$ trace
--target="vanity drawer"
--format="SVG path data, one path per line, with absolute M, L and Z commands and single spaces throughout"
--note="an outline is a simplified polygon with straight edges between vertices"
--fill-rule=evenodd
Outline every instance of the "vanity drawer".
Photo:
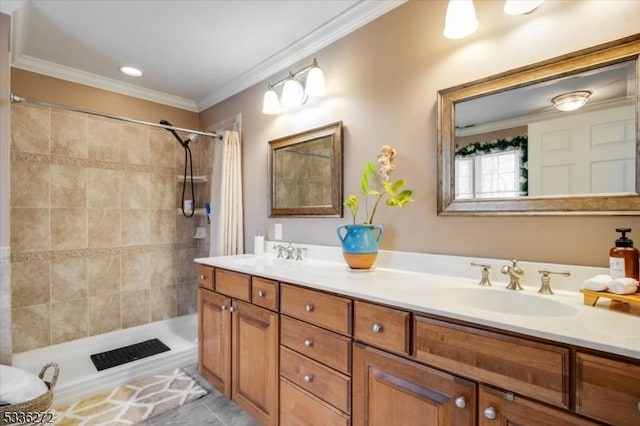
M 352 300 L 346 298 L 330 295 L 314 290 L 294 286 L 286 284 L 281 284 L 281 313 L 291 316 L 316 325 L 347 335 L 351 335 L 352 330 L 351 323 Z
M 354 304 L 354 336 L 356 339 L 366 343 L 393 351 L 410 355 L 410 350 L 409 346 L 410 338 L 410 315 L 408 312 L 359 301 L 355 301 Z
M 254 276 L 252 279 L 252 302 L 257 305 L 274 311 L 278 311 L 278 282 Z
M 561 347 L 454 324 L 415 315 L 414 320 L 414 354 L 415 358 L 428 364 L 478 381 L 497 386 L 508 391 L 531 397 L 564 408 L 569 407 L 569 349 Z
M 343 411 L 349 413 L 351 409 L 351 379 L 344 375 L 316 362 L 297 353 L 285 347 L 281 346 L 280 351 L 280 375 L 293 383 L 313 394 Z
M 280 426 L 348 426 L 351 424 L 349 416 L 348 416 L 316 397 L 302 390 L 285 379 L 280 378 Z
M 198 282 L 198 286 L 212 290 L 213 290 L 214 286 L 213 285 L 213 267 L 205 265 L 198 264 L 197 268 Z
M 342 372 L 350 375 L 351 343 L 349 338 L 283 315 L 281 318 L 281 344 L 317 361 Z
M 640 365 L 635 365 L 603 358 L 578 352 L 576 356 L 576 412 L 607 423 L 618 425 L 640 425 Z
M 251 301 L 251 277 L 248 275 L 223 269 L 215 268 L 215 291 L 222 294 L 235 298 L 249 302 Z

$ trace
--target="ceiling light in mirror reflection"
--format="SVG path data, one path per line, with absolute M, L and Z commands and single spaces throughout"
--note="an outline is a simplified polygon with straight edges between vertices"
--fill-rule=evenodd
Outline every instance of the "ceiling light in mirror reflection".
M 567 112 L 574 111 L 582 107 L 587 103 L 592 92 L 588 91 L 577 91 L 559 95 L 551 99 L 551 102 L 557 110 Z

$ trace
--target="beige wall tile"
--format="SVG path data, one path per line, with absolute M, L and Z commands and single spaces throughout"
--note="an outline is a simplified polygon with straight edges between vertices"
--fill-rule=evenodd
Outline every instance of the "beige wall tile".
M 14 308 L 33 305 L 38 305 L 50 302 L 50 264 L 49 260 L 37 260 L 33 261 L 15 262 L 11 264 L 11 306 Z
M 150 260 L 151 253 L 138 253 L 136 254 L 130 254 L 121 256 L 121 277 L 122 281 L 121 286 L 122 291 L 144 290 L 148 290 L 150 286 L 151 271 L 152 267 Z
M 12 149 L 17 151 L 48 154 L 50 141 L 50 112 L 49 108 L 35 106 L 19 105 L 11 105 L 11 123 Z
M 87 158 L 87 115 L 75 112 L 59 110 L 51 110 L 51 154 L 76 158 Z
M 198 286 L 197 282 L 193 281 L 177 285 L 177 315 L 180 316 L 185 315 L 192 314 L 197 312 L 197 290 Z
M 150 283 L 151 287 L 160 287 L 172 285 L 176 284 L 175 255 L 174 250 L 169 250 L 165 251 L 159 252 L 152 254 L 151 263 L 152 263 Z
M 176 218 L 176 242 L 193 242 L 193 236 L 197 227 L 196 216 L 190 217 L 191 218 L 186 217 L 180 212 Z
M 49 209 L 45 208 L 12 208 L 10 221 L 11 231 L 11 249 L 13 253 L 36 251 L 44 251 L 49 250 L 50 235 L 49 216 Z
M 50 334 L 50 304 L 43 304 L 12 309 L 12 341 L 14 353 L 18 353 L 51 345 Z
M 160 243 L 171 243 L 175 242 L 176 234 L 176 222 L 177 212 L 173 209 L 158 209 L 156 210 L 151 210 L 151 243 L 157 244 Z
M 155 128 L 157 129 L 150 129 L 150 164 L 154 166 L 173 168 L 176 160 L 175 159 L 176 152 L 175 145 L 181 146 L 171 133 L 163 129 Z
M 82 167 L 67 165 L 60 165 L 52 164 L 49 166 L 50 174 L 50 179 L 51 197 L 50 199 L 51 207 L 68 207 L 87 208 L 87 169 Z
M 197 275 L 195 265 L 193 261 L 197 256 L 197 249 L 190 248 L 188 249 L 178 249 L 176 253 L 176 267 L 177 279 L 178 283 L 193 281 L 197 281 Z
M 89 336 L 88 335 L 88 298 L 69 300 L 51 304 L 51 343 L 56 344 Z
M 109 161 L 120 162 L 120 124 L 114 120 L 90 116 L 88 119 L 87 143 L 88 141 L 88 158 Z
M 120 209 L 88 209 L 88 244 L 89 248 L 95 248 L 116 247 L 121 245 L 120 230 L 121 222 Z
M 124 246 L 139 245 L 147 245 L 150 241 L 150 211 L 146 209 L 136 210 L 122 209 L 121 212 L 122 223 L 121 228 L 121 243 Z
M 69 259 L 55 259 L 51 261 L 51 302 L 59 302 L 73 299 L 86 298 L 88 294 L 87 267 L 87 258 L 71 258 Z
M 87 258 L 88 287 L 89 297 L 98 296 L 104 296 L 117 293 L 119 298 L 120 286 L 120 256 L 96 256 Z
M 153 289 L 150 294 L 151 321 L 158 321 L 175 317 L 177 313 L 177 299 L 176 286 L 168 286 L 164 287 L 158 287 Z
M 150 190 L 150 176 L 148 173 L 128 172 L 122 172 L 120 175 L 121 180 L 120 184 L 121 190 L 121 208 L 138 209 L 149 208 Z
M 148 127 L 140 125 L 120 124 L 120 146 L 121 160 L 123 163 L 134 164 L 149 164 L 149 131 Z
M 90 168 L 88 171 L 87 198 L 87 206 L 92 209 L 101 208 L 120 208 L 120 184 L 119 171 L 115 170 L 111 170 Z
M 91 336 L 117 330 L 121 328 L 121 309 L 120 293 L 110 295 L 89 297 L 89 335 Z
M 12 160 L 10 165 L 11 169 L 11 195 L 10 202 L 13 207 L 48 207 L 49 201 L 49 167 L 47 163 Z
M 122 327 L 127 328 L 143 324 L 149 323 L 150 319 L 150 309 L 149 290 L 142 290 L 138 291 L 131 291 L 123 292 L 121 300 L 122 322 Z
M 176 207 L 176 177 L 173 175 L 166 175 L 152 174 L 150 177 L 150 208 L 169 209 Z
M 52 250 L 62 250 L 87 248 L 87 210 L 82 208 L 51 208 L 51 244 L 50 246 Z

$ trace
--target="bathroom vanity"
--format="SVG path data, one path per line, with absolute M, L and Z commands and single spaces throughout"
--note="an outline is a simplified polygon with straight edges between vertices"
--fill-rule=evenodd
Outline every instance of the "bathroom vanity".
M 270 255 L 246 255 L 198 259 L 199 366 L 201 375 L 263 424 L 300 425 L 415 425 L 419 424 L 438 425 L 587 425 L 591 424 L 640 425 L 640 316 L 584 305 L 578 293 L 557 291 L 554 296 L 539 295 L 527 287 L 523 292 L 507 291 L 501 282 L 491 288 L 479 287 L 476 280 L 382 268 L 357 273 L 338 262 L 283 260 Z

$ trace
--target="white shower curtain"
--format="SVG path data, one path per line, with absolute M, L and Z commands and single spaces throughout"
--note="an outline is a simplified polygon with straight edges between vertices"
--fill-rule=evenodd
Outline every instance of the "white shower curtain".
M 213 169 L 211 189 L 211 207 L 210 248 L 209 252 L 210 256 L 217 256 L 239 254 L 243 254 L 244 250 L 243 243 L 243 215 L 241 161 L 241 146 L 239 133 L 235 131 L 224 131 L 222 142 L 215 142 Z

